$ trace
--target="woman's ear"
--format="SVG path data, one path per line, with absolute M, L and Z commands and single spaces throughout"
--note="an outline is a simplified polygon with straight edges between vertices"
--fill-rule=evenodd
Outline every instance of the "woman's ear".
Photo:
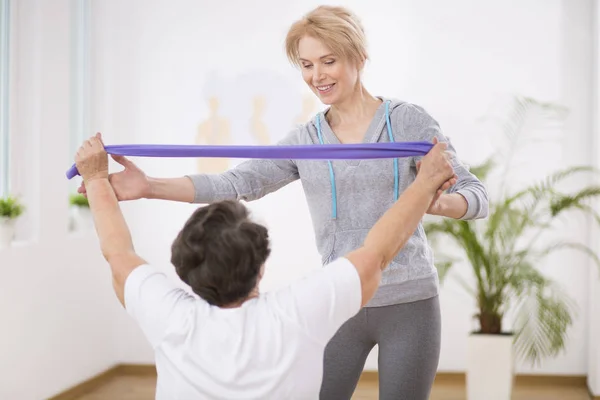
M 365 66 L 366 62 L 366 59 L 362 58 L 359 64 L 360 71 L 361 70 L 363 70 Z

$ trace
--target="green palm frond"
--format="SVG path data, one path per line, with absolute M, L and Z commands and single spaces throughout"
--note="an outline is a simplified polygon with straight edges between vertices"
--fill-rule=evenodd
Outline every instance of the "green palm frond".
M 574 208 L 587 212 L 594 216 L 595 220 L 600 222 L 600 216 L 588 205 L 583 202 L 589 199 L 600 195 L 600 187 L 595 186 L 585 188 L 573 195 L 558 195 L 550 202 L 550 209 L 552 217 L 554 217 L 561 213 L 562 211 Z
M 557 355 L 565 346 L 567 329 L 572 323 L 576 310 L 573 301 L 540 275 L 533 287 L 533 293 L 528 296 L 523 296 L 523 300 L 517 309 L 517 315 L 515 323 L 515 350 L 518 355 L 531 361 L 532 365 L 539 364 L 543 358 Z

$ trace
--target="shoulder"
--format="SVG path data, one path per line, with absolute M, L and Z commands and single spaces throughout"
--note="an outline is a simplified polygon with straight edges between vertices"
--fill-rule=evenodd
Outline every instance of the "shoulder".
M 317 118 L 320 116 L 317 113 L 312 119 L 304 123 L 299 123 L 294 125 L 281 140 L 278 141 L 277 144 L 282 145 L 298 145 L 313 144 L 318 142 L 317 123 Z
M 179 280 L 174 277 L 170 277 L 165 269 L 147 263 L 139 266 L 130 272 L 124 284 L 125 299 L 133 303 L 137 301 L 144 300 L 149 295 L 153 296 L 168 295 L 179 300 L 186 300 L 191 301 L 196 298 L 186 291 L 182 285 L 178 284 Z
M 393 99 L 388 99 L 390 102 L 390 121 L 395 132 L 405 140 L 423 140 L 428 138 L 423 136 L 425 132 L 433 130 L 439 130 L 439 125 L 436 119 L 429 113 L 425 107 L 419 104 Z
M 386 99 L 390 101 L 390 115 L 393 121 L 394 122 L 401 123 L 405 125 L 426 120 L 432 120 L 433 118 L 426 109 L 425 107 L 419 104 L 409 102 L 395 99 Z

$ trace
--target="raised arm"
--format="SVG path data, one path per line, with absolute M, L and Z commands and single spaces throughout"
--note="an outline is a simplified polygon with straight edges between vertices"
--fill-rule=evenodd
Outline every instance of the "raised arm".
M 101 136 L 98 134 L 82 144 L 76 155 L 75 160 L 77 168 L 84 181 L 90 206 L 103 255 L 111 267 L 114 290 L 120 302 L 124 305 L 124 285 L 129 274 L 140 265 L 145 264 L 144 260 L 135 253 L 129 229 L 122 214 L 115 194 L 108 179 L 108 158 L 101 141 Z
M 417 228 L 437 192 L 446 189 L 456 183 L 457 178 L 452 167 L 449 155 L 446 151 L 447 143 L 437 143 L 437 139 L 434 139 L 435 147 L 423 158 L 421 166 L 415 180 L 402 194 L 393 206 L 389 208 L 370 230 L 366 237 L 362 247 L 350 253 L 345 257 L 355 266 L 360 278 L 362 291 L 362 302 L 363 306 L 370 300 L 378 288 L 382 272 L 402 248 Z

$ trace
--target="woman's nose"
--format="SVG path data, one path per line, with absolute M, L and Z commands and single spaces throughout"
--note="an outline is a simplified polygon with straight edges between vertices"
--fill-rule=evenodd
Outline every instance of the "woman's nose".
M 316 83 L 321 81 L 324 79 L 324 75 L 322 71 L 319 67 L 315 67 L 313 71 L 313 81 Z

